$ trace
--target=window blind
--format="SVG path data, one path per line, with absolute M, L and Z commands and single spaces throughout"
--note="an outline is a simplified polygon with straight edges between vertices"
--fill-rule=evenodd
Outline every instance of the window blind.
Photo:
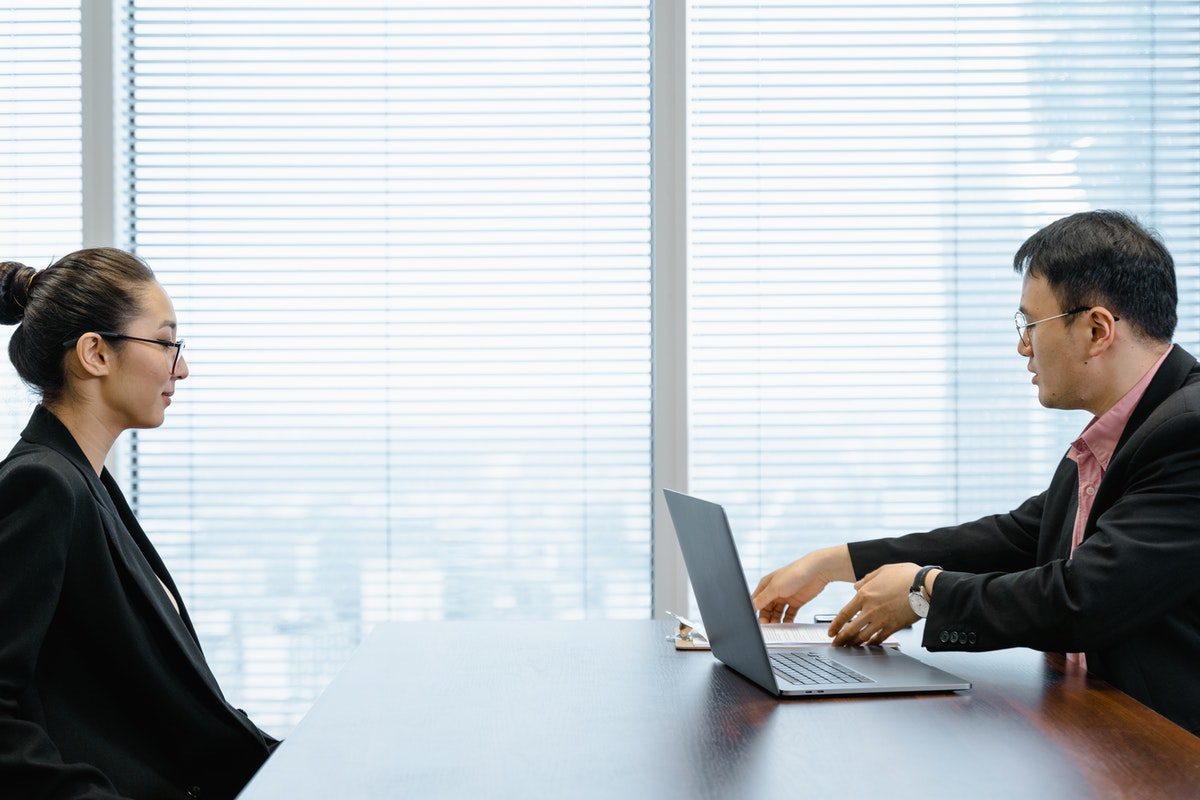
M 1200 22 L 1195 2 L 753 2 L 692 0 L 689 7 L 688 115 L 691 309 L 691 485 L 695 492 L 727 504 L 752 588 L 760 576 L 818 546 L 926 529 L 1010 509 L 1047 485 L 1053 468 L 1089 417 L 1042 409 L 1025 371 L 1011 317 L 1019 302 L 1021 279 L 1011 271 L 1011 255 L 1028 235 L 1056 218 L 1087 209 L 1125 209 L 1160 231 L 1177 262 L 1181 323 L 1175 340 L 1196 353 L 1200 312 Z M 849 594 L 843 585 L 813 605 L 818 610 L 837 610 Z
M 647 2 L 280 2 L 133 0 L 127 6 L 128 243 L 147 259 L 175 301 L 191 370 L 162 429 L 138 433 L 130 447 L 128 478 L 137 513 L 182 587 L 210 661 L 227 692 L 275 733 L 286 733 L 374 623 L 388 619 L 647 617 L 650 607 L 650 314 L 649 8 Z
M 0 261 L 17 261 L 40 269 L 53 259 L 79 249 L 82 236 L 81 103 L 81 22 L 79 0 L 39 0 L 30 2 L 0 4 L 0 222 Z M 15 441 L 32 411 L 33 397 L 17 376 L 7 357 L 8 341 L 14 327 L 0 327 L 4 367 L 0 371 L 0 433 L 6 450 Z

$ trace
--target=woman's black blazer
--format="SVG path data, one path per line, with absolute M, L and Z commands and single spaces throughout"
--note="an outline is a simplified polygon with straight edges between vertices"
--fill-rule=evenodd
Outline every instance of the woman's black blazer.
M 107 470 L 98 478 L 67 428 L 48 410 L 38 405 L 18 444 L 0 465 L 0 796 L 11 798 L 233 798 L 278 744 L 227 702 L 208 667 L 186 609 L 171 578 Z M 158 575 L 180 605 L 178 614 L 154 576 Z

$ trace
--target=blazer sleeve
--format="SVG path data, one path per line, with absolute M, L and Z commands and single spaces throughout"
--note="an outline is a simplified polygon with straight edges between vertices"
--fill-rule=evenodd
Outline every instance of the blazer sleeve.
M 925 565 L 937 565 L 949 570 L 964 572 L 980 572 L 998 570 L 1008 572 L 1027 569 L 1036 563 L 1039 532 L 1046 499 L 1046 491 L 1029 499 L 1009 513 L 989 516 L 968 523 L 897 537 L 850 543 L 848 547 L 855 575 L 857 579 L 886 564 L 910 562 Z
M 66 763 L 45 730 L 23 713 L 22 701 L 29 689 L 42 644 L 60 598 L 70 542 L 79 517 L 76 499 L 67 480 L 50 465 L 33 462 L 9 463 L 0 474 L 0 782 L 6 796 L 108 800 L 121 796 L 98 768 L 82 763 Z
M 945 572 L 936 579 L 923 645 L 932 650 L 986 650 L 1022 646 L 1047 651 L 1079 652 L 1104 648 L 1130 635 L 1196 595 L 1196 576 L 1200 571 L 1200 536 L 1196 535 L 1200 511 L 1200 412 L 1188 411 L 1166 420 L 1143 441 L 1132 457 L 1124 493 L 1097 518 L 1094 532 L 1075 550 L 1073 556 L 1012 574 Z

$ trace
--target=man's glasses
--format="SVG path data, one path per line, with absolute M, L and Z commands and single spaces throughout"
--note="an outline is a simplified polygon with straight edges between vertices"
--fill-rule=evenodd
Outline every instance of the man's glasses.
M 173 341 L 132 336 L 111 332 L 97 331 L 96 334 L 106 339 L 113 339 L 142 342 L 160 345 L 164 348 L 165 353 L 174 348 L 174 354 L 171 358 L 171 364 L 170 373 L 174 374 L 183 348 L 185 344 L 184 340 Z M 80 337 L 63 342 L 64 347 L 73 347 Z
M 1025 347 L 1031 347 L 1030 329 L 1039 324 L 1056 319 L 1070 316 L 1090 310 L 1092 306 L 1083 306 L 1052 316 L 1030 322 L 1024 312 L 1018 311 L 1014 314 L 1015 326 L 1021 341 Z M 1114 321 L 1119 321 L 1119 317 L 1113 316 Z

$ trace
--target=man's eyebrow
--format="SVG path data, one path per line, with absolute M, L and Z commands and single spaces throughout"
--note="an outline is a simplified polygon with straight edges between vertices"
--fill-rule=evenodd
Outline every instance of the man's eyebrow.
M 1018 306 L 1018 311 L 1023 314 L 1027 314 L 1027 311 L 1023 305 Z

